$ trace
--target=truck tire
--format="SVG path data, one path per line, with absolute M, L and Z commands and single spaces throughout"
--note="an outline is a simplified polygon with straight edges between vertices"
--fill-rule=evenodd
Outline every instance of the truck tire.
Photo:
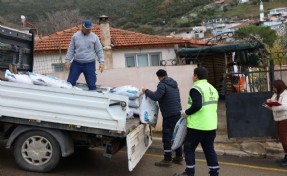
M 61 157 L 60 154 L 60 148 L 58 143 L 56 139 L 48 133 L 43 131 L 30 131 L 23 134 L 17 138 L 14 147 L 14 156 L 17 164 L 23 169 L 28 171 L 39 172 L 48 172 L 55 168 L 59 162 Z

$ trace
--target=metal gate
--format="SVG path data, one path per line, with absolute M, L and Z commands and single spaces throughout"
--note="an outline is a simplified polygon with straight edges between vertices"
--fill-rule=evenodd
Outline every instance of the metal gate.
M 208 81 L 216 87 L 220 95 L 220 98 L 225 99 L 226 107 L 226 116 L 228 136 L 230 138 L 247 137 L 275 137 L 275 131 L 272 111 L 263 107 L 262 105 L 266 100 L 272 96 L 272 88 L 271 83 L 277 79 L 281 79 L 287 84 L 287 54 L 285 53 L 268 53 L 261 39 L 255 36 L 246 34 L 238 34 L 245 36 L 243 41 L 234 40 L 234 44 L 229 45 L 225 43 L 228 39 L 232 38 L 233 32 L 227 32 L 214 37 L 208 41 L 209 46 L 200 48 L 193 48 L 189 49 L 185 48 L 179 50 L 178 54 L 179 58 L 183 60 L 188 64 L 196 64 L 206 67 L 210 73 L 208 79 Z M 223 45 L 218 45 L 220 41 Z M 215 41 L 216 45 L 211 44 Z
M 274 137 L 276 136 L 272 111 L 262 106 L 262 105 L 267 99 L 271 97 L 273 93 L 271 83 L 275 80 L 280 79 L 287 83 L 287 67 L 283 65 L 287 62 L 287 58 L 285 57 L 280 59 L 276 58 L 269 60 L 268 67 L 260 68 L 256 68 L 256 67 L 240 70 L 235 73 L 230 72 L 226 74 L 225 81 L 225 91 L 226 110 L 228 136 L 229 138 L 250 137 Z

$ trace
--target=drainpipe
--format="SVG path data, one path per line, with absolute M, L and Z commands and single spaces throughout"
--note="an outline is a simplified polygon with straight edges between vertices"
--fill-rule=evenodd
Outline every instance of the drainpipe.
M 113 61 L 112 54 L 111 41 L 110 30 L 109 21 L 109 17 L 104 15 L 103 15 L 99 17 L 101 41 L 103 46 L 105 61 L 105 65 L 106 69 L 113 69 Z

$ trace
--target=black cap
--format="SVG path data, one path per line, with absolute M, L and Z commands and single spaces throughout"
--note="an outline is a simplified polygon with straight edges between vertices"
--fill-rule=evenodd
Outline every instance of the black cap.
M 159 69 L 156 73 L 156 74 L 158 77 L 162 77 L 167 76 L 167 72 L 165 70 L 161 69 Z

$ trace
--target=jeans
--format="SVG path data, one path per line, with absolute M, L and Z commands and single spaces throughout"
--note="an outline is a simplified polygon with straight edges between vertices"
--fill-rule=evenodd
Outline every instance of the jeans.
M 214 142 L 216 135 L 216 130 L 207 131 L 197 130 L 189 128 L 188 127 L 186 137 L 184 145 L 185 158 L 186 162 L 186 172 L 189 174 L 194 174 L 195 172 L 195 152 L 196 148 L 198 145 L 200 143 L 204 152 L 208 167 L 209 167 L 209 174 L 212 176 L 218 176 L 219 164 L 218 165 L 217 155 L 214 149 Z
M 73 61 L 70 68 L 70 71 L 67 82 L 68 81 L 69 82 L 74 86 L 75 86 L 78 79 L 81 73 L 83 73 L 89 90 L 96 90 L 96 72 L 95 61 L 93 62 L 86 63 L 82 63 L 75 61 Z
M 180 118 L 180 113 L 179 115 L 168 117 L 163 117 L 163 121 L 162 128 L 163 129 L 162 134 L 162 139 L 164 150 L 164 159 L 168 161 L 171 161 L 172 159 L 172 149 L 171 151 L 172 142 L 171 142 L 173 134 L 174 129 L 177 122 Z M 179 148 L 175 150 L 176 154 L 176 156 L 181 157 L 182 157 L 182 147 L 179 147 Z

